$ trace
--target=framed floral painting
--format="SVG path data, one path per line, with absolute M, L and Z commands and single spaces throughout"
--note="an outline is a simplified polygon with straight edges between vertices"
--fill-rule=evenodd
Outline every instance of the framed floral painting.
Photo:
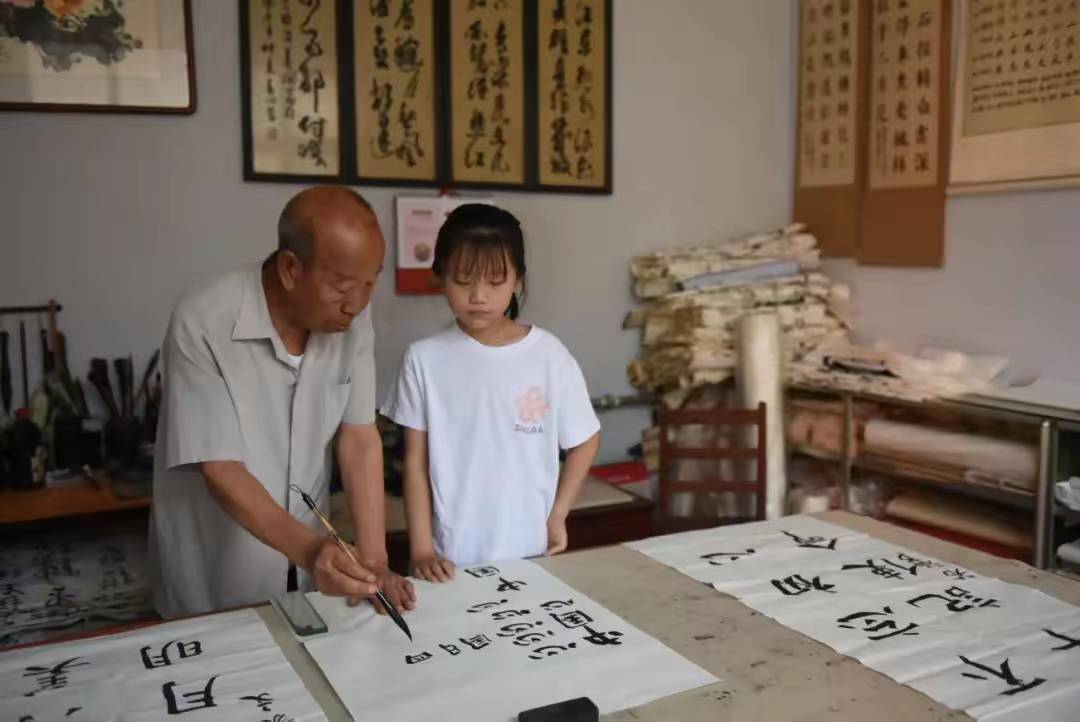
M 190 114 L 196 107 L 190 0 L 0 0 L 0 110 L 127 112 Z

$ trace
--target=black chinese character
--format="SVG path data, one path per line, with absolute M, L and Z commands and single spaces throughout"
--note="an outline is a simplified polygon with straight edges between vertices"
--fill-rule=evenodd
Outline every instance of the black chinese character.
M 168 714 L 173 715 L 181 714 L 202 709 L 208 709 L 217 706 L 212 695 L 212 687 L 219 675 L 212 676 L 203 688 L 192 692 L 181 692 L 179 701 L 175 694 L 176 682 L 168 682 L 162 686 L 162 691 L 166 700 Z
M 491 645 L 491 639 L 485 635 L 481 634 L 468 638 L 460 638 L 460 642 L 468 646 L 474 650 L 479 650 Z
M 590 616 L 585 613 L 578 610 L 573 610 L 559 614 L 551 614 L 549 615 L 565 628 L 572 629 L 584 626 L 594 621 Z
M 749 548 L 742 552 L 719 552 L 703 555 L 699 558 L 709 560 L 709 564 L 715 566 L 724 566 L 726 563 L 735 562 L 742 558 L 756 553 L 756 550 Z
M 257 695 L 244 696 L 239 698 L 242 701 L 252 701 L 262 712 L 270 712 L 273 703 L 273 699 L 269 694 L 264 692 Z
M 496 621 L 503 621 L 514 617 L 530 615 L 532 611 L 526 610 L 510 610 L 507 610 L 496 612 L 492 614 L 492 619 Z
M 426 651 L 424 651 L 417 655 L 405 655 L 405 661 L 408 666 L 426 661 L 432 658 L 432 654 Z
M 798 547 L 828 550 L 835 550 L 838 538 L 834 538 L 830 540 L 820 536 L 801 537 L 786 531 L 781 532 L 795 542 Z
M 77 662 L 81 657 L 73 657 L 50 667 L 46 666 L 32 666 L 25 668 L 22 677 L 33 678 L 39 688 L 23 696 L 31 697 L 41 692 L 59 689 L 66 687 L 68 682 L 68 675 L 73 667 L 89 666 L 89 662 Z
M 797 574 L 781 579 L 775 579 L 770 582 L 783 594 L 789 596 L 797 596 L 812 591 L 820 591 L 828 593 L 834 593 L 835 585 L 821 583 L 820 577 L 815 576 L 812 580 L 808 581 L 802 576 Z
M 895 621 L 890 619 L 877 620 L 873 618 L 894 614 L 893 610 L 886 605 L 882 612 L 859 612 L 840 618 L 836 620 L 839 627 L 849 629 L 856 629 L 853 623 L 857 621 L 862 624 L 862 631 L 867 632 L 869 641 L 878 641 L 901 635 L 906 636 L 917 636 L 918 632 L 914 631 L 919 625 L 915 623 L 911 623 L 904 628 L 900 628 Z M 883 634 L 876 634 L 886 630 L 890 630 Z
M 1063 634 L 1057 633 L 1049 629 L 1042 630 L 1052 637 L 1067 643 L 1063 646 L 1055 647 L 1051 651 L 1067 651 L 1080 646 L 1080 639 L 1075 639 Z
M 939 599 L 945 602 L 948 610 L 952 612 L 961 612 L 976 608 L 983 608 L 987 607 L 1000 608 L 997 600 L 990 598 L 985 599 L 976 596 L 960 587 L 954 586 L 946 589 L 944 594 L 949 596 L 944 596 L 940 594 L 925 594 L 908 601 L 911 606 L 919 607 L 920 602 L 930 599 Z
M 549 657 L 554 656 L 577 647 L 576 643 L 570 643 L 564 647 L 557 645 L 549 645 L 537 648 L 529 656 L 530 659 L 539 660 Z
M 604 632 L 599 632 L 586 625 L 584 628 L 589 634 L 581 639 L 587 641 L 594 645 L 601 646 L 617 646 L 622 644 L 620 637 L 625 636 L 620 632 L 616 631 Z
M 183 642 L 175 640 L 164 645 L 159 654 L 151 655 L 149 646 L 143 647 L 140 651 L 144 667 L 149 670 L 172 665 L 173 661 L 170 656 L 170 650 L 172 646 L 179 660 L 201 655 L 202 651 L 201 642 Z
M 465 570 L 465 572 L 476 578 L 483 578 L 497 575 L 500 571 L 496 568 L 491 566 L 483 566 L 479 567 L 473 567 Z
M 502 577 L 499 577 L 500 584 L 496 591 L 500 593 L 508 591 L 519 591 L 522 586 L 527 586 L 527 583 L 522 581 L 509 581 Z
M 440 644 L 439 647 L 450 654 L 452 656 L 456 656 L 461 653 L 461 649 L 457 645 L 451 644 Z
M 565 600 L 567 601 L 558 600 L 554 600 L 543 603 L 539 606 L 546 611 L 551 611 L 552 609 L 556 609 L 574 606 L 574 600 Z
M 1000 665 L 1000 670 L 995 670 L 988 666 L 972 661 L 960 654 L 959 659 L 967 665 L 978 669 L 987 674 L 994 676 L 1008 684 L 1011 688 L 1000 693 L 1001 695 L 1010 696 L 1029 690 L 1040 685 L 1047 680 L 1041 678 L 1035 678 L 1030 682 L 1025 683 L 1014 675 L 1011 670 L 1008 658 Z M 987 681 L 988 677 L 972 673 L 964 672 L 963 677 Z
M 508 602 L 505 598 L 497 602 L 488 602 L 475 605 L 471 607 L 466 611 L 469 613 L 480 613 L 492 608 L 497 607 Z
M 537 627 L 544 626 L 542 621 L 536 622 L 517 622 L 501 627 L 497 636 L 505 638 L 509 637 L 513 637 L 532 630 Z

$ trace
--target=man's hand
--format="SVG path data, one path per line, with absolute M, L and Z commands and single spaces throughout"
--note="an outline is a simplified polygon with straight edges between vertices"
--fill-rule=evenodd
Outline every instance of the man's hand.
M 412 564 L 412 572 L 417 578 L 436 583 L 448 582 L 454 578 L 455 566 L 451 561 L 435 555 L 424 559 L 414 560 Z
M 551 556 L 557 554 L 566 550 L 568 542 L 568 536 L 566 526 L 566 517 L 554 513 L 548 520 L 547 527 L 548 541 L 546 555 Z
M 373 571 L 355 562 L 331 539 L 320 539 L 309 552 L 306 568 L 313 580 L 317 590 L 329 596 L 365 597 L 376 593 L 378 577 Z
M 381 565 L 369 563 L 367 567 L 373 570 L 377 578 L 377 586 L 399 613 L 415 609 L 416 603 L 416 594 L 412 583 L 390 570 L 385 564 Z M 387 613 L 375 597 L 374 590 L 366 596 L 378 614 L 383 615 Z M 349 598 L 348 603 L 353 606 L 362 602 L 362 597 L 357 596 Z

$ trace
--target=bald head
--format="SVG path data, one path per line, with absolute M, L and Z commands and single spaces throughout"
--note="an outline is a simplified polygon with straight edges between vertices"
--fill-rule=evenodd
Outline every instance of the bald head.
M 297 193 L 286 205 L 278 220 L 278 250 L 292 252 L 306 268 L 311 266 L 319 246 L 332 242 L 362 244 L 374 234 L 381 240 L 375 215 L 367 201 L 359 194 L 348 188 L 340 186 L 316 186 Z M 338 234 L 332 231 L 345 231 Z
M 279 245 L 274 264 L 277 277 L 284 292 L 288 314 L 311 332 L 332 332 L 346 330 L 354 317 L 366 308 L 383 264 L 384 241 L 375 216 L 367 202 L 358 194 L 348 188 L 337 186 L 320 186 L 304 190 L 289 201 L 279 219 Z

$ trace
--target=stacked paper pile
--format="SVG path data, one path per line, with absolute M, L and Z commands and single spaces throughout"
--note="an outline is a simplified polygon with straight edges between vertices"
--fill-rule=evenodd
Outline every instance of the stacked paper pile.
M 847 339 L 848 329 L 833 310 L 834 300 L 846 296 L 846 289 L 836 285 L 817 270 L 820 265 L 816 239 L 799 224 L 713 246 L 656 253 L 632 259 L 631 268 L 636 296 L 648 305 L 629 314 L 625 327 L 643 329 L 643 351 L 627 370 L 631 383 L 642 390 L 666 396 L 676 404 L 694 388 L 726 381 L 733 376 L 736 362 L 734 323 L 749 312 L 772 311 L 779 316 L 784 335 L 785 359 L 789 367 L 826 344 Z

